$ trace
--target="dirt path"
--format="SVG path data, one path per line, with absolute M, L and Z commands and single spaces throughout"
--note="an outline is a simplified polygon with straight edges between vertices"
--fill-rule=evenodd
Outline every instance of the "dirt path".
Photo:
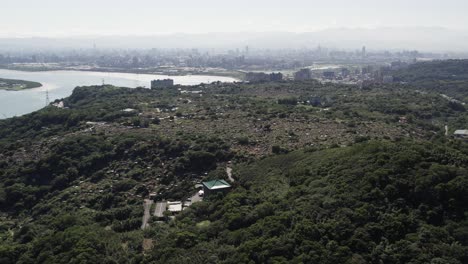
M 232 168 L 230 167 L 226 167 L 226 172 L 230 181 L 233 182 L 235 181 L 233 177 L 232 176 Z
M 153 247 L 153 240 L 151 239 L 144 239 L 142 244 L 143 252 L 146 252 L 152 249 Z
M 144 208 L 144 216 L 143 216 L 141 229 L 144 229 L 148 227 L 149 226 L 148 222 L 150 218 L 150 210 L 153 203 L 153 201 L 149 199 L 145 199 L 144 202 L 143 206 Z

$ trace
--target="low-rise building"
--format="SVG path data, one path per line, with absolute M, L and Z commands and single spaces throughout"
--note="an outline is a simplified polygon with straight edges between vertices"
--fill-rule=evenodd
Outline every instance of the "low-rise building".
M 181 90 L 180 93 L 183 94 L 201 94 L 204 92 L 200 90 Z
M 454 136 L 457 138 L 459 138 L 468 139 L 468 130 L 457 130 L 454 132 Z
M 183 205 L 181 201 L 176 201 L 172 202 L 167 202 L 167 210 L 173 213 L 177 213 L 182 211 Z
M 231 185 L 224 180 L 214 180 L 202 183 L 203 185 L 204 196 L 208 196 L 220 192 L 225 193 L 230 190 L 231 186 Z

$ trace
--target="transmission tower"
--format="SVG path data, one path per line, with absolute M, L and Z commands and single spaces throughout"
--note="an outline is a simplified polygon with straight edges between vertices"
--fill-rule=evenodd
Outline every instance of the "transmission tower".
M 46 105 L 47 107 L 50 103 L 50 101 L 48 89 L 46 89 L 46 100 L 45 98 Z

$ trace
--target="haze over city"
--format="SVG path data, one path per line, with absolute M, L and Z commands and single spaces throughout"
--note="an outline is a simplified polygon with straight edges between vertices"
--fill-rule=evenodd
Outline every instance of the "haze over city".
M 363 0 L 349 1 L 342 0 L 320 1 L 295 0 L 289 1 L 268 0 L 250 1 L 246 0 L 232 1 L 219 1 L 211 0 L 189 1 L 113 0 L 94 1 L 90 0 L 75 1 L 47 0 L 43 1 L 25 0 L 3 1 L 0 22 L 0 32 L 3 37 L 32 36 L 52 37 L 63 36 L 90 35 L 145 35 L 163 33 L 244 32 L 242 31 L 259 32 L 283 31 L 290 32 L 307 32 L 339 27 L 358 28 L 397 27 L 440 27 L 456 30 L 466 30 L 468 26 L 468 17 L 464 15 L 468 7 L 468 2 L 461 0 L 420 0 L 406 1 L 402 0 L 388 1 Z
M 216 47 L 231 48 L 237 45 L 251 44 L 260 48 L 297 48 L 323 44 L 338 48 L 355 48 L 365 44 L 376 49 L 417 49 L 431 51 L 466 51 L 465 44 L 468 40 L 468 17 L 463 14 L 468 8 L 468 2 L 460 0 L 437 1 L 433 0 L 397 1 L 378 1 L 366 0 L 346 1 L 342 0 L 320 1 L 295 0 L 289 1 L 249 1 L 245 0 L 233 1 L 217 1 L 211 0 L 170 2 L 145 0 L 127 1 L 93 1 L 89 0 L 71 1 L 48 0 L 42 1 L 21 0 L 2 3 L 2 16 L 0 16 L 0 38 L 50 38 L 64 40 L 74 37 L 74 47 L 89 47 L 89 38 L 95 38 L 99 47 L 133 48 L 172 47 L 191 48 Z M 116 41 L 105 37 L 133 37 L 133 40 L 123 38 Z M 153 37 L 148 45 L 148 39 L 138 39 L 137 37 Z M 85 42 L 77 41 L 76 38 L 87 39 Z M 15 46 L 19 42 L 12 42 L 11 46 Z M 61 44 L 57 42 L 43 46 Z

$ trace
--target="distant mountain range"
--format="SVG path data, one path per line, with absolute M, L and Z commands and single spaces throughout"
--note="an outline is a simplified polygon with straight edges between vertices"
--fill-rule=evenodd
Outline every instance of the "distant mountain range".
M 443 28 L 435 28 L 431 27 L 425 28 L 419 27 L 415 28 L 377 28 L 373 29 L 357 28 L 336 28 L 313 32 L 302 33 L 282 32 L 252 32 L 195 34 L 179 33 L 162 35 L 134 36 L 90 36 L 63 38 L 44 38 L 40 37 L 28 38 L 0 38 L 0 50 L 29 50 L 74 49 L 93 48 L 95 44 L 97 48 L 139 49 L 158 48 L 188 48 L 211 49 L 229 49 L 242 48 L 247 45 L 253 48 L 281 49 L 288 48 L 314 48 L 319 45 L 330 48 L 353 50 L 366 46 L 368 50 L 412 50 L 442 52 L 468 52 L 468 32 L 451 30 Z

